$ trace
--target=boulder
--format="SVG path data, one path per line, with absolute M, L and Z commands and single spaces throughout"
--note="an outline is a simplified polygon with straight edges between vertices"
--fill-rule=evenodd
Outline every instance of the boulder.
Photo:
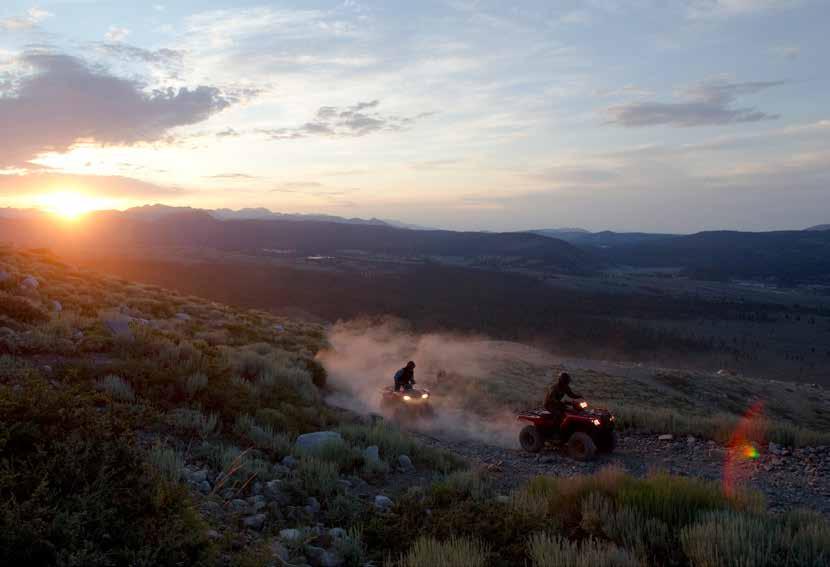
M 38 289 L 41 283 L 33 276 L 29 275 L 24 277 L 20 284 L 20 288 L 26 291 L 30 291 Z
M 402 472 L 407 473 L 414 472 L 415 468 L 409 456 L 405 455 L 399 455 L 398 460 L 398 465 Z
M 313 450 L 322 445 L 332 442 L 343 442 L 343 439 L 340 433 L 332 431 L 317 431 L 319 432 L 307 433 L 299 436 L 296 440 L 295 447 L 300 450 Z
M 658 440 L 663 441 L 672 441 L 675 437 L 671 434 L 663 434 L 658 437 Z
M 389 498 L 383 495 L 376 495 L 374 501 L 374 505 L 377 509 L 382 510 L 386 510 L 390 509 L 393 505 L 393 501 Z

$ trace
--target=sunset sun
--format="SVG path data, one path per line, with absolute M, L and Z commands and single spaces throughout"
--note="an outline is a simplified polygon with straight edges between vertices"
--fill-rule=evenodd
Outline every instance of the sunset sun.
M 81 193 L 69 191 L 61 191 L 44 195 L 40 200 L 42 209 L 56 215 L 68 220 L 76 220 L 88 213 L 99 209 L 105 208 L 105 203 L 101 200 Z

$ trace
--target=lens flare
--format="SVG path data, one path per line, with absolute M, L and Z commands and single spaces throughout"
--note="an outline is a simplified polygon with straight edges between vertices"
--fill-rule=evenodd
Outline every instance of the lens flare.
M 763 402 L 759 401 L 752 404 L 742 417 L 732 434 L 726 448 L 726 455 L 723 474 L 723 489 L 725 494 L 732 495 L 745 484 L 753 470 L 746 465 L 759 458 L 760 454 L 757 447 L 763 442 L 764 423 L 763 412 Z

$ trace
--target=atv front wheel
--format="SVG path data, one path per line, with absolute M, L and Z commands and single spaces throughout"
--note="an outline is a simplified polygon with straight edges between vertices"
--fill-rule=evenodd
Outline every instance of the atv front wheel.
M 544 447 L 544 438 L 538 428 L 533 425 L 526 425 L 521 431 L 519 435 L 519 439 L 521 447 L 528 452 L 537 453 Z
M 618 435 L 616 431 L 612 431 L 605 433 L 597 439 L 597 448 L 600 453 L 612 453 L 616 448 L 618 440 Z
M 571 435 L 567 443 L 568 454 L 574 459 L 580 461 L 590 461 L 595 457 L 596 451 L 596 446 L 590 436 L 586 433 L 578 431 Z

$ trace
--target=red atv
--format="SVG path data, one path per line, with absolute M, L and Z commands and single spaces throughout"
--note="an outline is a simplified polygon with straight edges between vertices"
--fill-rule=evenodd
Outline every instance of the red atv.
M 403 389 L 397 392 L 391 387 L 381 389 L 381 408 L 387 412 L 391 413 L 394 419 L 398 421 L 403 421 L 411 419 L 426 418 L 431 418 L 434 414 L 434 410 L 431 404 L 431 396 L 429 391 L 423 388 L 419 388 Z
M 529 423 L 519 433 L 519 441 L 523 449 L 537 454 L 548 442 L 566 445 L 570 456 L 576 460 L 585 461 L 592 460 L 597 452 L 604 453 L 613 452 L 616 446 L 615 417 L 606 409 L 589 408 L 587 402 L 580 400 L 567 402 L 561 422 L 557 424 L 554 414 L 544 409 L 531 410 L 520 413 L 516 419 Z

